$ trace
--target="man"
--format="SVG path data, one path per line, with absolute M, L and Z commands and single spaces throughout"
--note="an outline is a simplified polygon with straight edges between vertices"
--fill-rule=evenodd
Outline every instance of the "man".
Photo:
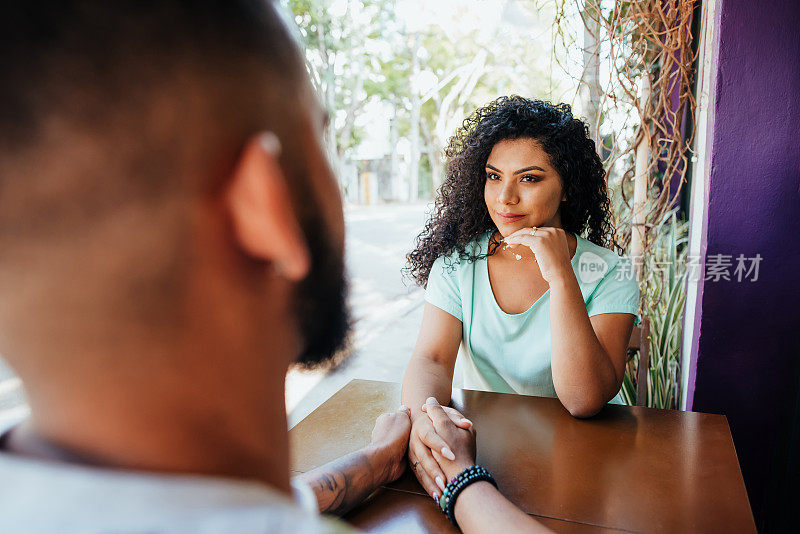
M 291 500 L 284 394 L 285 371 L 295 362 L 313 367 L 334 356 L 347 334 L 343 266 L 344 226 L 338 189 L 321 147 L 325 116 L 309 84 L 301 54 L 272 3 L 257 0 L 85 1 L 51 3 L 34 1 L 5 5 L 0 25 L 0 263 L 0 351 L 24 381 L 32 416 L 10 429 L 0 429 L 0 532 L 315 532 L 341 528 L 304 512 Z M 369 446 L 305 476 L 320 510 L 342 514 L 378 486 L 401 475 L 410 425 L 406 409 L 379 417 Z

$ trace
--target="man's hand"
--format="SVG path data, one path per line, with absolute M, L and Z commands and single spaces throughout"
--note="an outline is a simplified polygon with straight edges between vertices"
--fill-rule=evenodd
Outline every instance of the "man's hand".
M 418 480 L 428 494 L 435 499 L 439 497 L 447 482 L 447 476 L 437 461 L 433 451 L 440 457 L 449 459 L 456 459 L 455 455 L 445 438 L 438 434 L 430 418 L 424 414 L 420 414 L 413 420 L 408 452 L 409 462 Z M 441 410 L 449 417 L 453 425 L 463 429 L 472 428 L 472 423 L 461 414 L 452 408 L 439 406 Z
M 311 487 L 317 500 L 320 512 L 342 515 L 361 502 L 381 485 L 393 481 L 401 475 L 405 466 L 404 460 L 411 426 L 408 407 L 402 406 L 397 412 L 381 414 L 377 420 L 373 430 L 371 443 L 365 447 L 298 477 Z
M 422 408 L 427 415 L 437 434 L 449 444 L 455 457 L 449 458 L 435 450 L 431 451 L 434 458 L 446 476 L 448 480 L 454 477 L 466 468 L 475 465 L 476 451 L 476 433 L 472 424 L 466 429 L 456 425 L 454 421 L 464 420 L 464 416 L 452 408 L 440 406 L 434 397 L 430 397 Z
M 378 418 L 372 433 L 372 440 L 369 447 L 373 448 L 384 466 L 380 482 L 382 484 L 392 482 L 401 476 L 405 468 L 405 457 L 409 441 L 409 436 L 411 429 L 410 412 L 407 407 L 402 406 L 398 412 L 381 414 Z

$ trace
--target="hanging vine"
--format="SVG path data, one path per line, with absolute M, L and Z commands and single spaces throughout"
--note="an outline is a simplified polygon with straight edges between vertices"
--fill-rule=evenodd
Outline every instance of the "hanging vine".
M 691 124 L 696 105 L 693 90 L 695 55 L 692 45 L 691 20 L 697 0 L 556 0 L 557 10 L 554 33 L 568 60 L 575 57 L 574 50 L 581 49 L 582 74 L 577 81 L 583 96 L 582 109 L 605 165 L 614 210 L 617 243 L 639 264 L 637 270 L 640 283 L 640 310 L 651 321 L 650 338 L 651 360 L 647 375 L 648 385 L 646 405 L 661 408 L 679 408 L 681 330 L 685 294 L 687 224 L 678 220 L 675 209 L 689 169 L 693 139 Z M 635 402 L 638 355 L 628 363 L 622 390 L 623 399 L 631 405 Z M 566 72 L 575 72 L 574 64 L 561 64 Z M 581 28 L 584 32 L 582 42 L 575 35 Z M 583 28 L 575 27 L 575 20 L 581 20 Z
M 674 207 L 686 180 L 694 132 L 688 127 L 695 110 L 693 87 L 695 53 L 692 47 L 691 20 L 696 0 L 641 0 L 604 2 L 600 0 L 556 0 L 555 36 L 564 50 L 582 46 L 569 22 L 579 13 L 589 42 L 583 57 L 601 57 L 605 79 L 583 76 L 578 81 L 581 86 L 593 85 L 591 93 L 599 96 L 600 102 L 591 102 L 599 111 L 597 123 L 590 125 L 596 140 L 601 143 L 609 183 L 613 191 L 619 194 L 616 225 L 618 242 L 629 251 L 634 224 L 644 224 L 642 255 L 652 243 L 648 230 L 662 223 Z M 644 145 L 649 149 L 638 153 L 648 155 L 639 165 L 646 183 L 647 201 L 638 217 L 633 204 L 633 183 L 637 168 L 636 153 Z M 570 66 L 562 65 L 568 73 Z

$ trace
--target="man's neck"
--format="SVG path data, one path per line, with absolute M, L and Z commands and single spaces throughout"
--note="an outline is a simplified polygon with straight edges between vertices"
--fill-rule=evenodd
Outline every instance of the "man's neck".
M 136 403 L 117 402 L 120 398 L 111 398 L 108 391 L 83 395 L 88 399 L 105 399 L 94 403 L 90 412 L 85 412 L 86 404 L 58 410 L 38 410 L 35 393 L 31 399 L 32 417 L 12 430 L 5 443 L 7 452 L 45 460 L 109 468 L 167 473 L 217 476 L 260 481 L 286 493 L 290 492 L 288 464 L 289 458 L 283 375 L 264 378 L 257 394 L 251 399 L 231 393 L 227 396 L 218 391 L 206 391 L 206 399 L 198 398 L 196 402 L 157 402 L 151 391 L 143 390 Z M 89 413 L 92 417 L 82 417 L 80 413 Z

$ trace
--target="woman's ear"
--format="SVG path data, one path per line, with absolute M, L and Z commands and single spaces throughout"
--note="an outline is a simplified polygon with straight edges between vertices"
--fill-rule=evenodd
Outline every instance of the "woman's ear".
M 260 132 L 249 139 L 230 178 L 225 195 L 225 202 L 231 218 L 235 240 L 244 253 L 259 259 L 272 262 L 278 272 L 287 279 L 298 281 L 305 277 L 310 267 L 310 257 L 290 195 L 286 178 L 278 162 L 281 147 L 278 138 L 271 132 Z

